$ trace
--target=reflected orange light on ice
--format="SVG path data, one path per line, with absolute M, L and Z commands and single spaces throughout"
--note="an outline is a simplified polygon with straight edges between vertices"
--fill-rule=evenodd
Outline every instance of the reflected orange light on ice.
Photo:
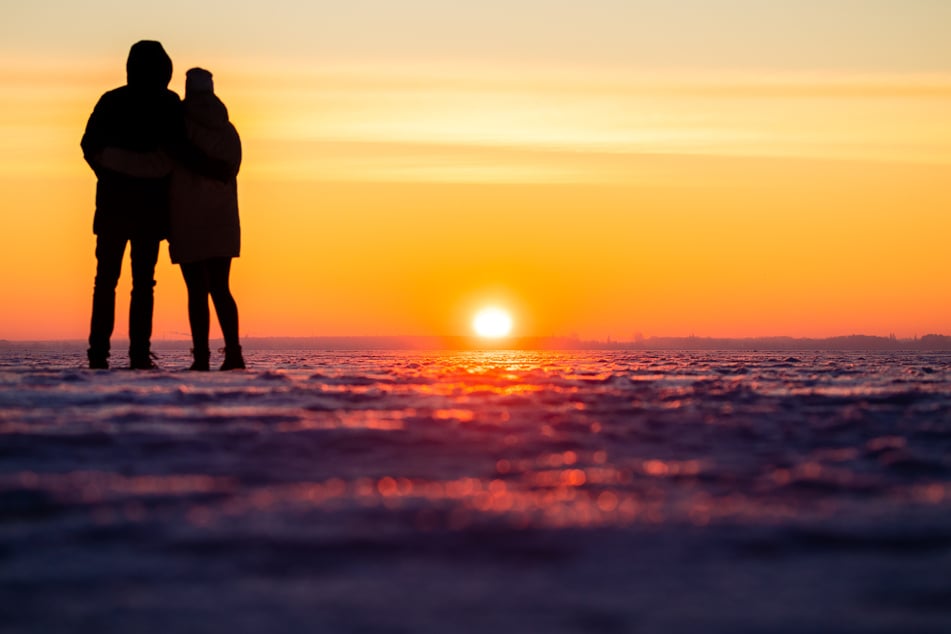
M 947 483 L 908 481 L 882 485 L 868 467 L 891 469 L 908 460 L 909 439 L 898 435 L 874 435 L 859 447 L 818 447 L 800 455 L 793 465 L 767 463 L 741 488 L 720 486 L 724 478 L 733 479 L 732 468 L 700 445 L 680 445 L 675 426 L 706 427 L 690 395 L 669 399 L 684 389 L 667 375 L 637 374 L 656 371 L 638 359 L 648 355 L 663 366 L 671 363 L 667 355 L 622 354 L 609 370 L 586 353 L 492 352 L 427 353 L 414 358 L 401 353 L 373 355 L 372 373 L 355 357 L 347 364 L 324 364 L 316 375 L 311 368 L 282 371 L 277 393 L 308 391 L 307 407 L 293 404 L 282 410 L 276 398 L 229 405 L 201 402 L 198 409 L 218 426 L 223 419 L 252 420 L 260 416 L 278 419 L 268 433 L 287 437 L 283 442 L 313 442 L 316 453 L 338 441 L 349 450 L 379 452 L 381 459 L 360 475 L 309 482 L 253 484 L 208 475 L 136 476 L 102 472 L 18 473 L 0 477 L 0 489 L 41 490 L 56 500 L 93 503 L 96 523 L 144 522 L 163 510 L 129 497 L 179 499 L 187 520 L 199 526 L 222 524 L 259 513 L 305 513 L 312 510 L 371 509 L 402 511 L 417 530 L 454 531 L 499 524 L 516 528 L 566 528 L 665 524 L 705 526 L 719 523 L 761 525 L 841 516 L 844 503 L 826 492 L 878 490 L 883 499 L 899 505 L 941 505 L 951 498 Z M 655 405 L 613 399 L 602 388 L 635 375 L 656 385 Z M 36 432 L 43 421 L 7 422 L 0 426 L 6 433 Z M 696 358 L 684 355 L 681 370 L 697 391 Z M 591 409 L 578 410 L 569 405 L 586 394 L 598 396 Z M 171 406 L 184 428 L 194 427 L 186 407 Z M 428 464 L 426 477 L 407 467 L 418 459 Z M 379 368 L 399 366 L 398 379 Z M 803 489 L 820 493 L 804 503 Z M 603 410 L 603 423 L 594 423 L 596 409 Z M 672 413 L 667 405 L 672 399 L 681 411 Z M 326 435 L 305 433 L 325 429 Z M 720 422 L 728 427 L 731 414 Z M 580 393 L 567 388 L 584 386 Z
M 684 522 L 702 527 L 716 521 L 768 523 L 788 520 L 803 512 L 797 502 L 733 494 L 716 497 L 680 476 L 675 489 L 648 487 L 641 477 L 657 477 L 631 469 L 581 467 L 558 470 L 534 470 L 528 463 L 503 468 L 495 477 L 430 480 L 388 476 L 350 480 L 335 477 L 328 480 L 243 489 L 232 480 L 202 476 L 154 476 L 131 478 L 110 473 L 78 472 L 62 475 L 24 473 L 8 475 L 0 484 L 48 491 L 57 499 L 103 504 L 92 518 L 98 523 L 150 521 L 150 514 L 156 511 L 138 502 L 107 508 L 108 504 L 120 503 L 130 495 L 199 498 L 211 493 L 217 502 L 193 502 L 184 516 L 193 524 L 205 526 L 264 511 L 277 512 L 326 506 L 333 508 L 355 500 L 366 507 L 417 508 L 416 527 L 422 530 L 462 530 L 474 525 L 501 521 L 519 527 L 562 528 Z M 947 486 L 938 483 L 894 488 L 894 499 L 937 506 L 951 497 Z M 589 465 L 594 456 L 580 455 L 579 462 Z M 836 513 L 835 507 L 811 510 L 818 513 Z

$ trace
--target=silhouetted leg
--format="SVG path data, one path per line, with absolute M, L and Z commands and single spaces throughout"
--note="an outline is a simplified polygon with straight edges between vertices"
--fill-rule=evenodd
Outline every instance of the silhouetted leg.
M 94 286 L 92 311 L 90 328 L 88 356 L 91 368 L 107 368 L 110 349 L 110 339 L 114 329 L 115 313 L 115 291 L 121 272 L 121 267 L 127 239 L 99 235 L 97 239 L 96 250 L 97 266 Z
M 150 358 L 150 340 L 152 332 L 152 325 L 155 281 L 154 272 L 157 261 L 160 241 L 152 239 L 131 239 L 132 285 L 129 316 L 130 364 L 132 368 L 143 369 L 154 367 Z
M 194 351 L 196 355 L 202 351 L 207 351 L 209 347 L 210 314 L 208 302 L 209 287 L 204 262 L 181 263 L 181 270 L 186 284 L 188 297 L 188 313 Z
M 217 258 L 206 261 L 207 277 L 211 296 L 222 332 L 226 348 L 240 348 L 238 329 L 238 312 L 236 303 L 230 291 L 229 282 L 231 262 L 231 258 Z

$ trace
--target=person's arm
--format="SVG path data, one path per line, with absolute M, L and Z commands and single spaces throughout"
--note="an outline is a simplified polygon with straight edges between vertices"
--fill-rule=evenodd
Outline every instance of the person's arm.
M 171 160 L 165 153 L 160 151 L 150 152 L 139 152 L 113 147 L 108 147 L 99 152 L 95 158 L 96 162 L 103 168 L 111 170 L 127 176 L 138 178 L 161 178 L 168 175 L 172 171 L 173 164 Z
M 223 125 L 212 127 L 207 127 L 200 125 L 193 125 L 189 130 L 189 142 L 200 150 L 208 159 L 219 162 L 215 164 L 215 169 L 219 170 L 222 176 L 230 179 L 236 177 L 239 171 L 242 158 L 242 152 L 240 138 L 233 124 L 227 123 Z
M 226 161 L 209 157 L 196 147 L 187 141 L 183 141 L 172 149 L 174 158 L 185 168 L 202 176 L 223 182 L 228 182 L 235 178 L 236 172 L 232 164 Z
M 105 146 L 105 134 L 107 117 L 105 113 L 107 106 L 107 97 L 105 94 L 97 103 L 87 122 L 85 130 L 80 143 L 84 158 L 98 176 L 102 168 L 98 158 Z
M 164 149 L 173 161 L 186 169 L 202 176 L 224 182 L 228 182 L 234 178 L 234 173 L 226 162 L 210 157 L 188 140 L 187 136 L 183 104 L 178 99 L 176 94 L 169 109 L 166 125 Z

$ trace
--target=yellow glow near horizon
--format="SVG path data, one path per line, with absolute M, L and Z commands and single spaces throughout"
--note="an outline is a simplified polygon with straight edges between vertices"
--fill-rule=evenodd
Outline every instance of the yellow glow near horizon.
M 245 4 L 238 13 L 176 0 L 159 8 L 133 5 L 117 16 L 112 2 L 21 4 L 0 11 L 0 28 L 0 181 L 6 209 L 0 216 L 0 339 L 85 338 L 95 260 L 92 221 L 96 179 L 81 158 L 78 141 L 97 97 L 124 82 L 127 47 L 140 36 L 161 39 L 176 64 L 171 87 L 182 94 L 185 68 L 210 67 L 246 150 L 239 180 L 243 251 L 232 276 L 244 336 L 461 335 L 470 332 L 472 313 L 490 303 L 505 305 L 518 317 L 517 335 L 628 339 L 638 336 L 729 336 L 951 333 L 951 296 L 939 281 L 951 278 L 951 259 L 945 256 L 951 209 L 951 41 L 944 32 L 951 3 L 873 0 L 883 13 L 815 0 L 667 3 L 576 3 L 508 2 L 302 3 Z M 157 272 L 155 338 L 187 337 L 184 284 L 163 253 Z M 117 295 L 117 316 L 128 311 L 128 260 Z
M 734 75 L 716 79 L 692 74 L 619 78 L 611 74 L 581 78 L 537 68 L 515 83 L 507 70 L 459 69 L 451 83 L 435 70 L 343 68 L 318 73 L 290 70 L 284 79 L 224 64 L 214 69 L 217 87 L 242 135 L 246 157 L 239 179 L 244 251 L 233 271 L 246 335 L 460 334 L 466 323 L 456 311 L 482 289 L 507 289 L 533 318 L 518 328 L 525 336 L 577 334 L 586 338 L 631 338 L 634 334 L 736 336 L 774 335 L 825 336 L 854 332 L 906 335 L 951 331 L 951 299 L 927 281 L 951 276 L 941 237 L 950 234 L 951 128 L 942 125 L 951 102 L 951 77 Z M 5 275 L 0 290 L 16 309 L 0 314 L 0 338 L 83 337 L 94 265 L 91 225 L 95 180 L 78 151 L 81 130 L 97 96 L 122 81 L 122 69 L 78 68 L 65 83 L 56 64 L 1 72 L 0 95 L 9 106 L 0 127 L 0 174 L 9 205 L 0 237 L 0 268 L 17 271 L 39 244 L 53 253 L 22 276 Z M 180 274 L 162 258 L 157 276 L 156 337 L 177 337 L 187 333 Z M 531 94 L 542 104 L 567 104 L 557 119 L 513 133 L 503 117 L 507 107 L 524 110 L 514 121 L 528 121 Z M 405 103 L 439 103 L 432 127 Z M 493 117 L 469 117 L 480 108 L 495 108 Z M 123 314 L 127 293 L 119 288 L 117 314 Z M 469 104 L 464 94 L 484 95 Z
M 715 77 L 700 72 L 630 73 L 525 66 L 515 70 L 473 65 L 450 69 L 436 65 L 408 64 L 388 67 L 338 66 L 268 77 L 262 69 L 240 73 L 238 89 L 251 124 L 264 143 L 259 168 L 274 177 L 399 182 L 606 183 L 640 184 L 655 181 L 656 168 L 631 170 L 627 162 L 631 157 L 744 157 L 951 164 L 951 131 L 943 125 L 945 108 L 951 100 L 951 74 L 752 72 L 721 73 Z
M 475 316 L 473 320 L 473 329 L 477 335 L 484 338 L 495 339 L 506 337 L 512 332 L 513 322 L 511 315 L 506 311 L 497 307 L 488 307 L 479 311 Z

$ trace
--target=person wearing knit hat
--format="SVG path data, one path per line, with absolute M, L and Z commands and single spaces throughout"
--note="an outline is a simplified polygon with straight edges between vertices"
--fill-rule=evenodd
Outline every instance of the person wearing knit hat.
M 180 265 L 188 294 L 188 310 L 193 346 L 193 370 L 206 371 L 210 369 L 209 329 L 210 323 L 209 296 L 214 305 L 225 343 L 225 357 L 220 370 L 244 369 L 245 365 L 239 340 L 237 306 L 229 287 L 231 260 L 240 255 L 240 226 L 238 210 L 236 177 L 241 163 L 241 143 L 236 129 L 230 121 L 226 106 L 214 93 L 212 74 L 203 68 L 191 68 L 186 75 L 186 89 L 183 104 L 187 142 L 210 160 L 225 164 L 230 171 L 224 181 L 178 165 L 173 170 L 170 191 L 170 217 L 169 252 L 172 262 Z
M 213 93 L 214 89 L 212 73 L 202 68 L 196 67 L 187 71 L 186 76 L 186 99 L 189 93 L 206 92 Z

